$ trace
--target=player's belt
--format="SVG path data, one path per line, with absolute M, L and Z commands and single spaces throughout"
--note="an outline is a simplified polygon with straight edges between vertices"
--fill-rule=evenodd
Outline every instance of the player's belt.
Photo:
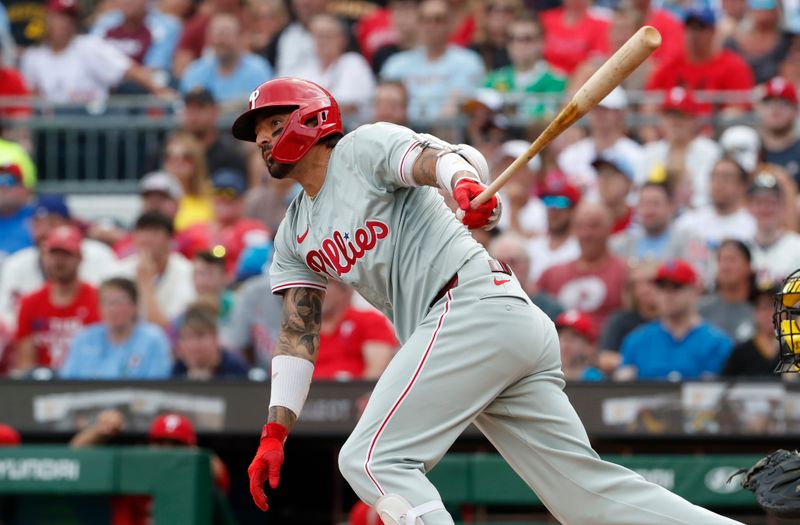
M 450 290 L 458 286 L 458 272 L 456 272 L 435 295 L 429 306 L 430 308 L 445 295 Z M 511 269 L 508 264 L 507 264 L 502 261 L 494 259 L 488 259 L 487 261 L 490 272 L 506 274 L 510 276 L 513 275 Z

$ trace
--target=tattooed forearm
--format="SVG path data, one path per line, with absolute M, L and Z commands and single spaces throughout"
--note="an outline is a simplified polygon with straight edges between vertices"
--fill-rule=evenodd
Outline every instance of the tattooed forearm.
M 436 173 L 437 151 L 430 149 L 424 149 L 415 162 L 412 171 L 413 176 L 417 184 L 421 186 L 429 186 L 438 187 Z
M 287 408 L 280 406 L 273 406 L 269 408 L 268 422 L 275 422 L 280 424 L 289 430 L 291 430 L 297 419 L 297 415 Z
M 325 293 L 319 290 L 308 288 L 290 288 L 284 296 L 283 317 L 275 355 L 291 355 L 315 362 L 318 356 L 322 301 Z

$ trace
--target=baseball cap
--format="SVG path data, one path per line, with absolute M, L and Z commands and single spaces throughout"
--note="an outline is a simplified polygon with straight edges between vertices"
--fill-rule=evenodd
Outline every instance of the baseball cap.
M 681 286 L 692 286 L 697 280 L 697 274 L 693 267 L 684 260 L 676 258 L 660 264 L 657 269 L 655 280 L 656 283 L 670 283 Z
M 64 196 L 59 194 L 39 194 L 33 208 L 33 213 L 35 217 L 42 217 L 50 215 L 57 215 L 65 219 L 70 219 L 71 215 Z
M 597 338 L 597 330 L 593 321 L 588 315 L 577 310 L 568 310 L 556 316 L 555 324 L 558 329 L 564 328 L 568 328 L 573 330 L 594 344 Z
M 628 97 L 623 87 L 617 86 L 603 99 L 597 105 L 608 109 L 621 110 L 627 109 L 628 105 Z
M 693 96 L 691 91 L 677 85 L 666 92 L 661 108 L 661 112 L 676 112 L 688 115 L 696 115 L 700 113 L 700 109 Z
M 48 0 L 47 10 L 55 12 L 78 18 L 79 12 L 77 0 Z
M 609 166 L 618 172 L 622 174 L 631 181 L 634 181 L 634 173 L 631 165 L 623 156 L 610 152 L 604 152 L 597 156 L 592 163 L 592 166 L 597 169 L 604 165 Z
M 162 414 L 155 419 L 151 425 L 148 437 L 149 441 L 162 440 L 170 440 L 190 446 L 196 445 L 196 436 L 194 426 L 189 418 L 176 414 Z
M 267 243 L 249 246 L 244 249 L 237 262 L 235 274 L 235 282 L 241 282 L 252 277 L 263 274 L 271 258 L 273 249 L 272 243 L 268 241 Z
M 10 187 L 13 186 L 19 186 L 23 185 L 23 177 L 21 167 L 14 163 L 8 163 L 0 165 L 0 186 Z
M 185 105 L 193 104 L 200 105 L 216 105 L 216 100 L 212 92 L 203 87 L 195 87 L 186 93 L 183 100 Z
M 148 174 L 143 178 L 140 184 L 140 194 L 143 195 L 154 192 L 162 193 L 177 201 L 182 198 L 183 192 L 179 182 L 171 175 L 164 171 L 156 171 Z
M 13 427 L 4 424 L 0 424 L 0 446 L 15 446 L 21 444 L 21 439 L 19 434 Z
M 771 192 L 778 196 L 781 196 L 781 189 L 775 176 L 771 173 L 765 171 L 757 174 L 753 179 L 748 189 L 748 196 L 758 192 Z
M 684 18 L 684 24 L 687 24 L 692 21 L 698 22 L 704 26 L 710 27 L 715 25 L 716 21 L 716 16 L 713 10 L 709 7 L 702 5 L 695 5 L 690 7 L 685 11 Z
M 756 168 L 760 149 L 760 138 L 757 131 L 750 126 L 742 125 L 736 125 L 725 130 L 721 135 L 719 139 L 719 143 L 725 153 L 733 157 L 746 171 L 750 172 Z
M 581 201 L 581 193 L 577 188 L 569 183 L 564 175 L 560 174 L 550 174 L 546 177 L 544 185 L 539 192 L 539 197 L 547 208 L 554 208 L 563 209 L 575 207 Z
M 787 101 L 796 106 L 798 105 L 798 94 L 792 82 L 781 76 L 775 76 L 759 88 L 759 100 L 775 99 L 779 99 Z
M 236 170 L 228 169 L 220 169 L 215 172 L 212 178 L 212 185 L 215 194 L 222 194 L 234 197 L 240 197 L 247 190 L 245 183 L 243 174 Z
M 530 143 L 523 140 L 510 140 L 503 143 L 500 147 L 500 153 L 501 157 L 506 157 L 515 159 L 524 154 L 530 146 Z M 527 164 L 528 170 L 537 171 L 541 168 L 541 161 L 538 155 L 535 155 Z
M 44 249 L 48 251 L 57 250 L 62 250 L 75 255 L 81 255 L 81 248 L 82 236 L 80 232 L 76 227 L 68 225 L 63 225 L 55 228 L 48 234 L 44 242 Z
M 480 88 L 475 91 L 474 96 L 466 100 L 463 105 L 463 110 L 468 113 L 475 110 L 480 105 L 485 107 L 493 112 L 497 112 L 501 110 L 503 106 L 503 95 L 499 92 L 490 88 Z

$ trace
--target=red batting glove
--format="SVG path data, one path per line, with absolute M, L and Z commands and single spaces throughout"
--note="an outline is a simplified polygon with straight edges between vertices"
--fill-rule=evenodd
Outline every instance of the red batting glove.
M 489 200 L 474 209 L 471 206 L 471 201 L 481 193 L 487 187 L 477 181 L 469 178 L 462 178 L 457 182 L 453 192 L 453 196 L 457 203 L 460 209 L 457 213 L 457 217 L 470 229 L 475 229 L 479 228 L 490 229 L 498 222 L 500 215 L 500 206 L 497 196 L 493 195 Z
M 250 481 L 250 491 L 256 505 L 263 511 L 268 510 L 267 497 L 264 490 L 264 483 L 268 477 L 271 489 L 277 488 L 280 477 L 280 469 L 284 459 L 284 444 L 288 435 L 288 429 L 279 423 L 267 423 L 263 428 L 259 447 L 253 460 L 248 469 Z

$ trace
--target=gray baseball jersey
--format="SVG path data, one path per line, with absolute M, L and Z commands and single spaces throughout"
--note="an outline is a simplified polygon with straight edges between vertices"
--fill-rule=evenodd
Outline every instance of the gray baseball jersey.
M 270 272 L 273 293 L 300 286 L 324 289 L 329 277 L 351 286 L 392 321 L 401 341 L 406 340 L 427 313 L 432 298 L 464 262 L 483 250 L 449 209 L 436 189 L 431 187 L 409 188 L 415 148 L 419 143 L 408 128 L 386 123 L 377 123 L 360 127 L 343 138 L 333 150 L 323 186 L 313 200 L 302 191 L 290 205 L 276 235 L 274 256 Z
M 292 202 L 277 234 L 270 275 L 274 293 L 293 287 L 325 288 L 328 278 L 346 282 L 392 319 L 403 344 L 379 380 L 355 429 L 342 448 L 338 459 L 341 472 L 362 500 L 373 506 L 381 495 L 399 494 L 423 516 L 414 525 L 453 525 L 453 520 L 443 507 L 437 490 L 425 476 L 467 426 L 473 421 L 562 523 L 604 525 L 737 525 L 733 521 L 695 506 L 625 468 L 603 461 L 592 449 L 582 425 L 564 393 L 558 339 L 552 321 L 531 303 L 515 276 L 501 272 L 448 209 L 435 188 L 412 188 L 411 169 L 419 148 L 413 133 L 406 128 L 381 123 L 361 127 L 343 138 L 333 150 L 323 186 L 314 199 L 302 193 Z M 431 305 L 435 296 L 457 271 L 457 283 Z

